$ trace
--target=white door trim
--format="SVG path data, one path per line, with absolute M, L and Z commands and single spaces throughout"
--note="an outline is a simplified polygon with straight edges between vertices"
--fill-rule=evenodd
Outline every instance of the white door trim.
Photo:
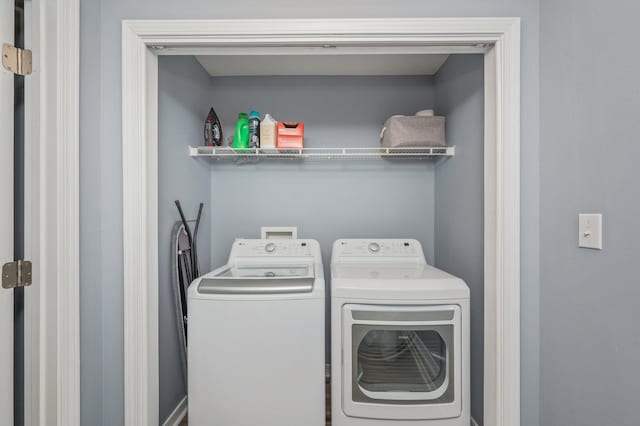
M 0 268 L 6 262 L 14 261 L 14 129 L 14 75 L 0 64 L 0 195 Z M 14 419 L 14 291 L 10 289 L 5 289 L 0 286 L 0 410 L 2 422 L 13 424 Z M 4 43 L 14 44 L 14 24 L 15 4 L 14 0 L 0 0 L 0 46 Z
M 124 295 L 125 425 L 158 425 L 158 257 L 157 84 L 158 53 L 183 54 L 219 46 L 260 48 L 265 45 L 323 44 L 356 42 L 360 45 L 375 45 L 381 43 L 435 45 L 441 53 L 448 47 L 459 53 L 459 45 L 489 45 L 485 55 L 485 96 L 486 100 L 485 123 L 485 423 L 496 426 L 519 426 L 520 420 L 520 155 L 520 18 L 411 18 L 404 19 L 218 20 L 165 20 L 123 21 L 122 31 L 123 113 L 123 183 L 124 273 Z
M 27 0 L 24 5 L 27 12 L 26 46 L 33 51 L 33 74 L 25 79 L 25 157 L 29 160 L 25 166 L 25 257 L 33 261 L 33 285 L 25 290 L 25 425 L 42 425 L 75 426 L 80 424 L 79 273 L 79 27 L 80 9 L 79 0 Z

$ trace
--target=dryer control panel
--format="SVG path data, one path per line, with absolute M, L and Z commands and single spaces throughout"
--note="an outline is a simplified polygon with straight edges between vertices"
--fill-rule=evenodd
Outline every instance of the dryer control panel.
M 320 250 L 318 242 L 314 240 L 306 239 L 277 240 L 271 239 L 237 239 L 232 246 L 231 257 L 314 257 L 319 256 Z
M 342 239 L 336 241 L 333 246 L 332 257 L 332 262 L 343 260 L 348 261 L 349 258 L 378 258 L 382 257 L 424 259 L 423 251 L 420 242 L 414 239 Z

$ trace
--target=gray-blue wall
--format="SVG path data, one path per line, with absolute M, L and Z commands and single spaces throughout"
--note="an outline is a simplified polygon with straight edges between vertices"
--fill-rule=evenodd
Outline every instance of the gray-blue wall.
M 158 301 L 159 351 L 159 417 L 162 423 L 186 394 L 186 385 L 182 376 L 180 346 L 175 318 L 175 309 L 171 275 L 171 256 L 175 255 L 170 245 L 172 229 L 175 223 L 180 220 L 174 201 L 179 199 L 188 221 L 196 218 L 199 203 L 203 202 L 205 207 L 199 230 L 198 250 L 201 271 L 210 270 L 210 221 L 212 207 L 210 197 L 210 168 L 206 163 L 194 161 L 187 154 L 187 145 L 191 140 L 194 145 L 201 141 L 203 122 L 210 104 L 209 87 L 209 76 L 193 57 L 166 56 L 160 58 L 158 81 L 159 85 L 158 100 L 159 107 L 158 152 L 158 167 L 159 173 L 158 190 L 159 285 Z
M 80 5 L 80 24 L 81 28 L 80 51 L 80 210 L 80 349 L 81 425 L 106 425 L 104 417 L 104 398 L 117 402 L 115 424 L 113 415 L 109 417 L 114 425 L 123 424 L 122 400 L 123 393 L 115 397 L 104 390 L 108 385 L 103 379 L 103 375 L 123 376 L 123 328 L 111 327 L 111 333 L 103 333 L 103 312 L 108 312 L 108 316 L 114 321 L 123 314 L 122 297 L 119 304 L 110 301 L 109 295 L 122 293 L 122 248 L 115 244 L 110 247 L 114 253 L 110 255 L 103 250 L 103 239 L 106 234 L 103 225 L 103 214 L 115 216 L 121 215 L 121 197 L 113 197 L 108 201 L 118 203 L 113 205 L 104 202 L 103 191 L 116 190 L 116 183 L 103 182 L 103 139 L 102 96 L 103 86 L 101 82 L 102 72 L 102 3 L 97 0 L 85 0 Z M 116 263 L 121 270 L 108 281 L 103 275 L 104 266 Z M 121 167 L 110 171 L 121 184 Z M 121 141 L 119 137 L 110 141 L 112 151 Z M 111 305 L 111 310 L 103 309 L 103 305 Z M 123 377 L 118 381 L 122 390 Z M 112 337 L 105 343 L 104 336 Z M 115 403 L 108 403 L 112 410 Z M 107 347 L 107 352 L 103 352 L 103 347 Z M 121 117 L 113 117 L 119 121 Z
M 421 241 L 428 259 L 432 261 L 434 252 L 434 172 L 432 162 L 399 160 L 309 161 L 285 160 L 240 166 L 230 163 L 219 162 L 211 167 L 213 213 L 212 230 L 212 265 L 220 265 L 226 262 L 232 242 L 237 237 L 260 237 L 260 226 L 297 226 L 300 237 L 317 239 L 321 245 L 326 277 L 330 277 L 331 244 L 338 238 L 393 237 L 415 238 Z M 305 147 L 370 147 L 378 144 L 381 127 L 388 117 L 395 114 L 411 115 L 420 110 L 434 107 L 433 77 L 306 77 L 212 78 L 211 98 L 221 118 L 226 134 L 231 134 L 238 112 L 254 108 L 263 113 L 268 112 L 280 120 L 297 120 L 305 122 Z M 330 337 L 326 335 L 326 357 L 330 357 Z M 327 303 L 326 323 L 331 319 Z
M 429 259 L 433 259 L 433 164 L 425 161 L 358 161 L 304 162 L 292 160 L 238 166 L 231 163 L 218 162 L 212 168 L 212 185 L 215 219 L 212 227 L 213 265 L 225 263 L 233 239 L 237 237 L 259 237 L 261 225 L 298 225 L 300 237 L 319 239 L 328 273 L 331 245 L 337 238 L 395 235 L 420 239 Z M 297 120 L 305 122 L 305 147 L 364 147 L 377 145 L 381 128 L 387 117 L 396 114 L 412 114 L 419 110 L 434 107 L 433 79 L 429 77 L 272 77 L 250 78 L 212 78 L 211 98 L 222 120 L 226 134 L 232 134 L 237 112 L 254 108 L 263 113 L 268 112 L 279 120 Z
M 482 55 L 451 55 L 436 76 L 436 114 L 447 116 L 446 127 L 448 144 L 456 147 L 456 157 L 435 166 L 435 265 L 440 268 L 460 277 L 467 283 L 471 291 L 471 415 L 479 424 L 483 425 L 483 380 L 484 270 L 484 149 L 484 59 Z
M 539 312 L 538 308 L 539 262 L 539 0 L 487 0 L 482 2 L 467 0 L 403 0 L 373 3 L 365 0 L 312 2 L 304 5 L 288 0 L 242 3 L 197 0 L 173 1 L 83 0 L 81 4 L 81 200 L 81 364 L 82 424 L 119 425 L 123 423 L 124 407 L 123 352 L 122 165 L 121 134 L 121 19 L 220 18 L 299 18 L 483 16 L 519 16 L 523 18 L 522 39 L 522 227 L 522 425 L 527 426 L 539 424 Z
M 541 20 L 541 115 L 542 119 L 541 154 L 541 425 L 634 426 L 639 425 L 638 406 L 640 399 L 640 322 L 638 318 L 640 283 L 638 268 L 640 229 L 637 225 L 640 216 L 638 160 L 640 156 L 640 97 L 637 20 L 640 15 L 640 3 L 634 0 L 614 0 L 605 2 L 593 0 L 543 0 Z M 577 213 L 604 213 L 604 251 L 577 248 Z

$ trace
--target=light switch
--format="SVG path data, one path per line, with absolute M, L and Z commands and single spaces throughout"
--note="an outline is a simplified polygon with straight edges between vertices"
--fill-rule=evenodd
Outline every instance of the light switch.
M 602 240 L 603 231 L 602 228 L 602 214 L 579 214 L 579 247 L 602 250 L 603 245 Z

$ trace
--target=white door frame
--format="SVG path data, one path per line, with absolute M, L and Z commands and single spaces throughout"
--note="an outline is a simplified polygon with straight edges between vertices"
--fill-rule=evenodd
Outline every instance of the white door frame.
M 14 85 L 14 75 L 0 64 L 0 195 L 0 269 L 3 264 L 14 260 Z M 14 419 L 14 319 L 14 291 L 0 287 L 0 409 L 1 425 L 3 421 L 13 424 Z M 5 43 L 13 44 L 14 38 L 14 19 L 15 11 L 14 0 L 0 0 L 0 44 Z
M 25 79 L 25 236 L 25 258 L 33 261 L 33 285 L 25 289 L 25 425 L 80 426 L 79 275 L 79 33 L 80 11 L 79 0 L 25 0 L 25 46 L 33 51 L 33 74 Z
M 484 424 L 494 426 L 518 426 L 520 422 L 520 18 L 412 18 L 407 19 L 199 20 L 147 20 L 123 21 L 122 31 L 123 163 L 124 298 L 125 424 L 129 426 L 158 425 L 158 172 L 157 168 L 158 90 L 158 54 L 189 54 L 207 51 L 248 48 L 255 50 L 296 45 L 348 44 L 362 46 L 378 46 L 387 42 L 404 48 L 431 47 L 433 51 L 457 53 L 482 49 L 485 53 L 485 312 Z

